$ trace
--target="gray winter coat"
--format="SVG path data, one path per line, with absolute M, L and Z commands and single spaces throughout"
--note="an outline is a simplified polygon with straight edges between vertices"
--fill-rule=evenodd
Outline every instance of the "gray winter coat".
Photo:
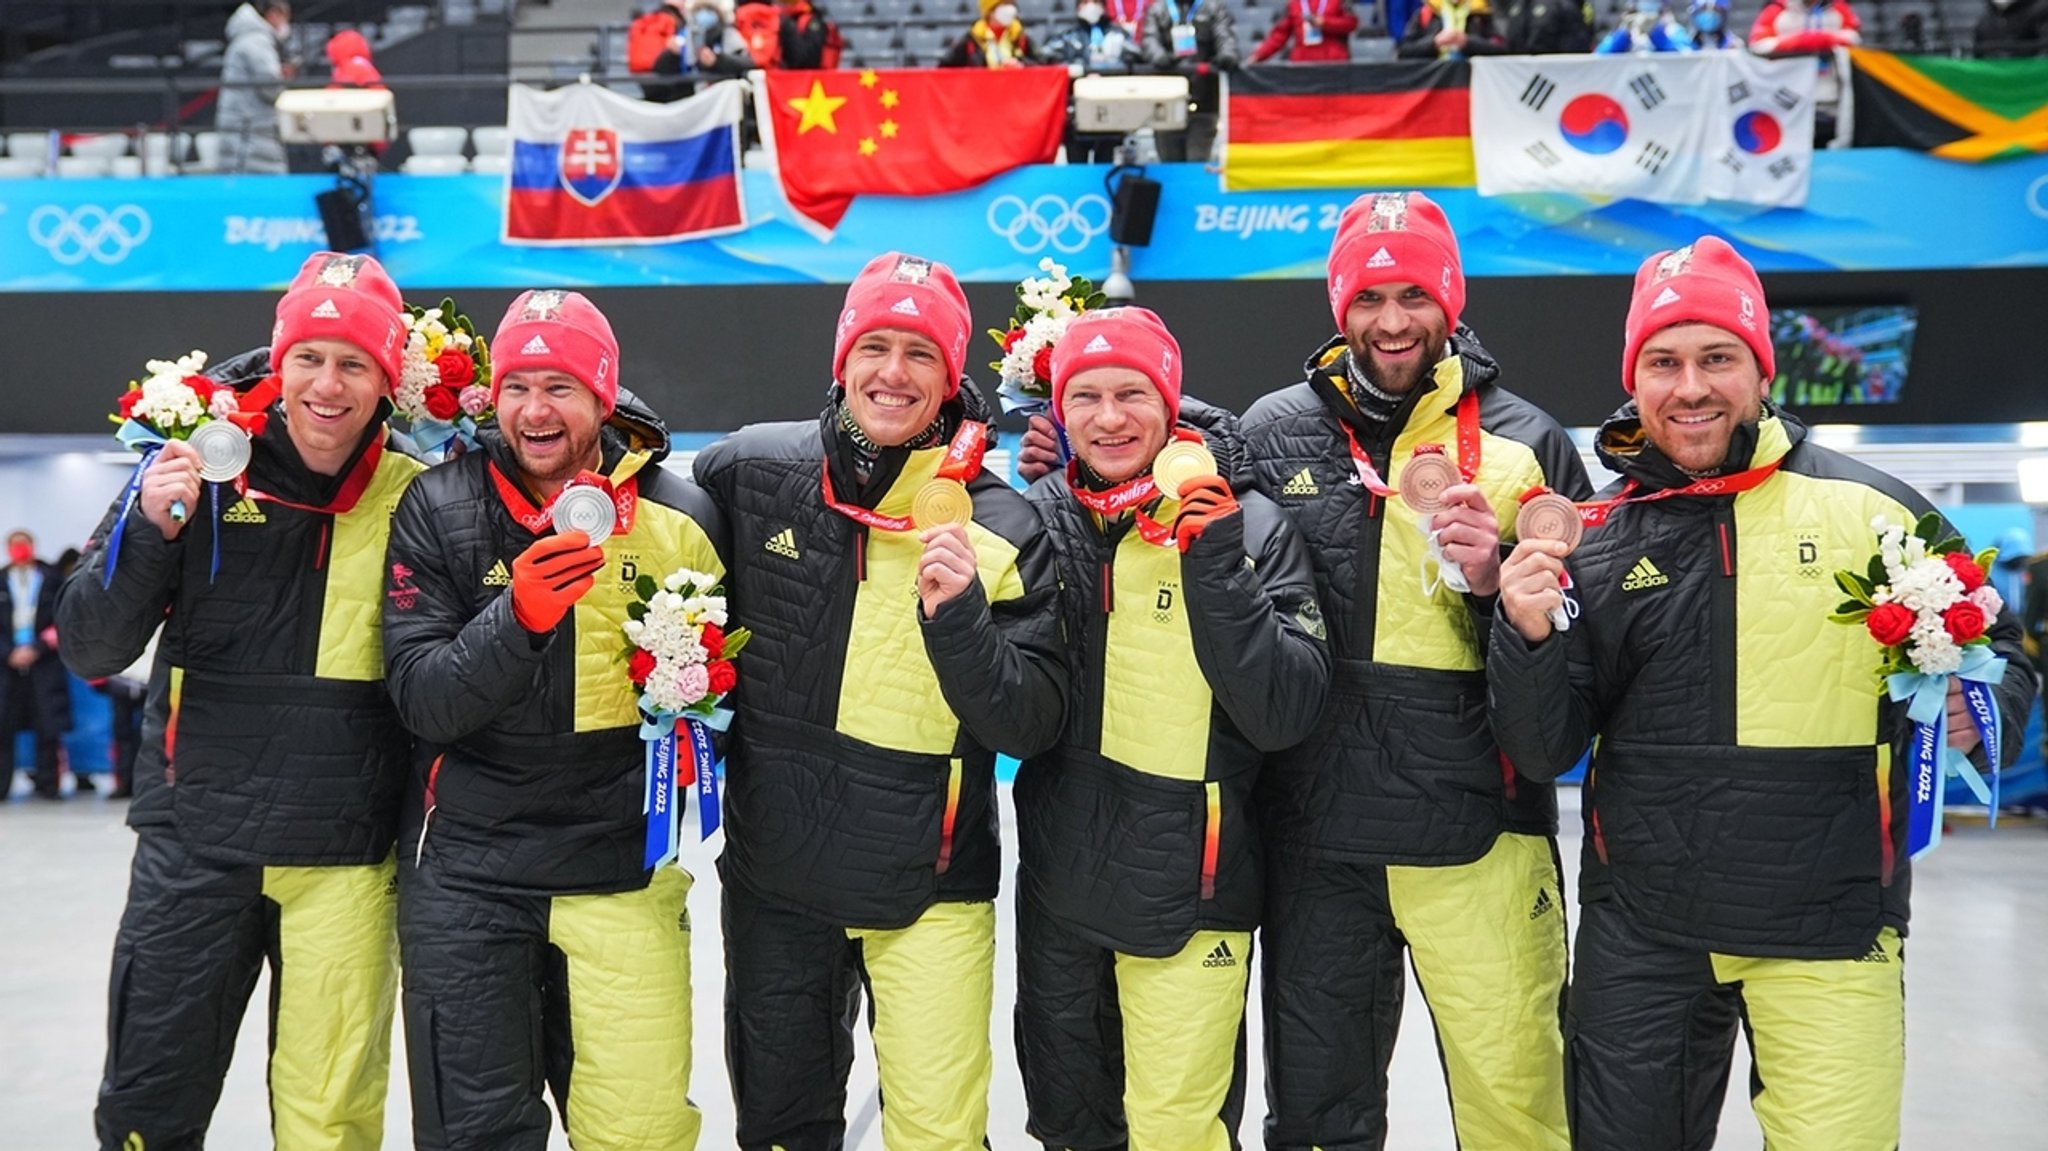
M 225 29 L 228 41 L 223 63 L 216 121 L 221 136 L 220 169 L 223 173 L 284 173 L 287 169 L 284 147 L 279 137 L 274 101 L 284 88 L 278 36 L 251 3 L 242 3 L 229 18 Z M 238 84 L 254 85 L 249 87 L 229 87 Z

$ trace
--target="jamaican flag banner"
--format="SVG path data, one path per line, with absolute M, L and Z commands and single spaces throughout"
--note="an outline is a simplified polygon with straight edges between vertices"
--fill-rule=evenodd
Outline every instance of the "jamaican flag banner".
M 1954 160 L 1973 162 L 2048 151 L 2048 58 L 1973 60 L 1851 49 L 1851 92 L 1843 113 L 1854 146 L 1888 146 L 1920 150 Z
M 1470 64 L 1462 61 L 1405 62 L 1245 69 L 1229 75 L 1224 114 L 1224 186 L 1231 190 L 1331 187 L 1470 187 L 1475 178 L 1470 121 Z

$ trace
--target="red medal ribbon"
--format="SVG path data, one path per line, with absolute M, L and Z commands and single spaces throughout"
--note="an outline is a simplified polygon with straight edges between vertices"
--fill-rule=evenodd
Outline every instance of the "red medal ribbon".
M 1068 462 L 1067 475 L 1070 491 L 1078 502 L 1105 520 L 1113 520 L 1134 511 L 1138 529 L 1144 541 L 1157 545 L 1172 543 L 1172 528 L 1143 513 L 1142 506 L 1161 496 L 1154 476 L 1149 472 L 1102 491 L 1087 489 L 1079 485 L 1079 459 Z M 1172 429 L 1173 440 L 1199 443 L 1202 439 L 1200 433 L 1184 428 Z
M 989 429 L 987 423 L 965 419 L 946 449 L 945 456 L 935 473 L 935 478 L 953 480 L 964 485 L 981 471 L 987 447 Z M 894 532 L 908 532 L 916 529 L 913 517 L 884 515 L 871 509 L 843 502 L 837 498 L 830 474 L 830 462 L 827 458 L 821 470 L 823 500 L 829 508 L 856 522 L 872 529 Z
M 560 493 L 542 506 L 536 507 L 525 493 L 502 472 L 495 461 L 489 461 L 489 471 L 496 490 L 505 508 L 527 531 L 537 536 L 553 530 L 552 508 Z M 612 501 L 617 515 L 616 534 L 630 533 L 637 504 L 637 476 L 629 476 L 617 485 L 597 473 L 585 470 L 563 486 L 563 492 L 576 485 L 600 488 Z
M 234 479 L 233 485 L 238 494 L 253 500 L 271 503 L 315 514 L 342 515 L 353 509 L 369 486 L 385 449 L 381 433 L 368 446 L 348 473 L 336 495 L 325 504 L 317 505 L 295 502 L 252 487 L 245 472 Z
M 1613 510 L 1624 504 L 1645 503 L 1681 496 L 1704 496 L 1735 495 L 1756 488 L 1776 471 L 1782 462 L 1782 458 L 1731 476 L 1718 476 L 1699 479 L 1681 488 L 1664 489 L 1642 496 L 1631 495 L 1639 485 L 1631 478 L 1620 495 L 1606 500 L 1577 504 L 1581 521 L 1587 526 L 1596 527 L 1604 524 Z
M 1477 394 L 1467 390 L 1459 400 L 1456 409 L 1458 456 L 1456 463 L 1463 482 L 1473 482 L 1480 468 L 1481 436 Z M 1391 499 L 1399 495 L 1380 476 L 1366 452 L 1360 447 L 1353 430 L 1347 422 L 1340 421 L 1356 471 L 1367 490 L 1384 499 Z M 1440 453 L 1444 450 L 1442 444 L 1421 444 L 1415 450 L 1416 454 L 1431 452 Z

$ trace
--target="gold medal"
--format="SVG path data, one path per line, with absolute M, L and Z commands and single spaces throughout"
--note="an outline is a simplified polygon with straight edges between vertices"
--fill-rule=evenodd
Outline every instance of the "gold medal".
M 1442 509 L 1442 491 L 1461 482 L 1461 477 L 1455 464 L 1446 456 L 1437 452 L 1415 454 L 1401 470 L 1398 485 L 1400 498 L 1415 512 L 1429 514 Z
M 914 523 L 921 528 L 929 528 L 945 525 L 964 525 L 971 520 L 973 512 L 973 500 L 965 485 L 956 480 L 946 479 L 933 479 L 919 488 L 913 497 L 911 512 Z
M 1533 496 L 1522 503 L 1515 522 L 1517 540 L 1557 540 L 1566 543 L 1567 553 L 1578 546 L 1583 534 L 1583 523 L 1573 502 L 1555 492 L 1545 492 Z
M 1183 485 L 1191 480 L 1218 475 L 1216 459 L 1205 445 L 1197 441 L 1175 440 L 1161 449 L 1156 456 L 1152 468 L 1155 483 L 1162 495 L 1178 499 Z

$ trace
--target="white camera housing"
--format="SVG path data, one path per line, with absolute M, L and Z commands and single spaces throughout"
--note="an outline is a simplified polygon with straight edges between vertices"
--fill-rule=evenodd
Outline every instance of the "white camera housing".
M 1089 75 L 1074 79 L 1072 86 L 1076 132 L 1087 134 L 1129 133 L 1149 126 L 1156 131 L 1178 131 L 1186 128 L 1190 87 L 1187 77 L 1163 75 Z
M 292 89 L 281 94 L 275 102 L 280 135 L 284 142 L 330 145 L 364 144 L 389 141 L 397 136 L 394 95 L 387 90 L 346 88 L 342 89 Z

